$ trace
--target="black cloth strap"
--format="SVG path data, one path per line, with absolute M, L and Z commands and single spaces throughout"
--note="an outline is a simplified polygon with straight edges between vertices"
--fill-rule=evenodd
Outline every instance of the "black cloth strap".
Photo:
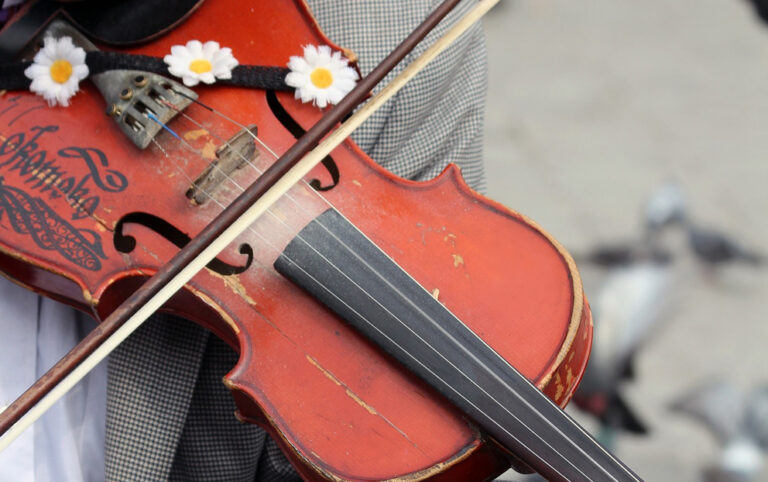
M 168 71 L 167 65 L 162 58 L 116 52 L 93 51 L 86 54 L 86 63 L 89 69 L 89 76 L 111 70 L 136 70 L 149 72 L 172 77 Z M 216 84 L 228 85 L 269 90 L 293 90 L 285 82 L 285 77 L 290 70 L 286 67 L 239 65 L 232 70 L 232 79 L 217 79 Z M 13 90 L 28 89 L 31 82 L 24 74 L 24 70 L 32 63 L 27 61 L 0 64 L 0 89 Z

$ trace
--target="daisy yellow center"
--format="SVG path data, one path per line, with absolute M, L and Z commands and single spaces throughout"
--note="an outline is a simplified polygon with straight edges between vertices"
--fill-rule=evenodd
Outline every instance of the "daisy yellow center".
M 206 59 L 196 59 L 189 63 L 189 69 L 193 72 L 199 74 L 210 72 L 212 69 L 212 65 L 210 61 Z
M 333 82 L 333 76 L 329 69 L 320 67 L 314 69 L 310 75 L 310 79 L 313 85 L 318 88 L 323 89 L 330 87 Z
M 66 60 L 58 60 L 53 62 L 49 69 L 52 80 L 58 83 L 65 83 L 70 77 L 72 73 L 73 69 L 71 63 Z

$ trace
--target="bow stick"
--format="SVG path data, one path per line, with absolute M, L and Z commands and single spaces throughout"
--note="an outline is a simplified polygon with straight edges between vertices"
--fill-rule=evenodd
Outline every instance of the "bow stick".
M 144 322 L 150 315 L 156 311 L 296 183 L 300 181 L 315 166 L 432 60 L 495 5 L 500 0 L 482 0 L 383 89 L 318 145 L 319 141 L 360 103 L 377 84 L 458 4 L 460 0 L 445 0 L 394 50 L 339 103 L 330 110 L 244 192 L 137 291 L 127 299 L 51 369 L 0 414 L 0 452 L 6 447 Z

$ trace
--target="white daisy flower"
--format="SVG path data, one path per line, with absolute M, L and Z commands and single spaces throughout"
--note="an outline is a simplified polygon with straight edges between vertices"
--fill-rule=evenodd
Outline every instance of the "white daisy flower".
M 304 57 L 292 56 L 287 64 L 290 70 L 285 79 L 286 84 L 296 89 L 295 97 L 305 103 L 312 101 L 317 107 L 324 108 L 328 104 L 336 104 L 355 87 L 358 75 L 354 69 L 348 66 L 348 60 L 342 57 L 340 51 L 332 52 L 330 46 L 318 46 L 309 45 L 304 47 Z
M 185 45 L 176 45 L 171 47 L 171 54 L 164 56 L 164 62 L 169 65 L 168 69 L 171 74 L 181 78 L 186 86 L 195 86 L 201 81 L 207 84 L 213 84 L 216 78 L 221 79 L 230 79 L 232 75 L 232 69 L 238 65 L 238 61 L 233 56 L 230 48 L 221 48 L 218 42 L 208 41 L 203 44 L 197 40 L 191 40 Z
M 50 106 L 60 105 L 69 106 L 69 100 L 79 89 L 79 82 L 88 76 L 89 70 L 85 63 L 86 53 L 83 49 L 74 45 L 71 37 L 64 37 L 57 39 L 48 36 L 44 41 L 44 45 L 35 56 L 31 65 L 24 71 L 25 76 L 32 80 L 30 90 L 46 99 Z

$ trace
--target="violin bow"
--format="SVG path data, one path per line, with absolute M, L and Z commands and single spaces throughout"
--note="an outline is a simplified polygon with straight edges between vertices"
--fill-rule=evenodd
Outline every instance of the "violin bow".
M 95 328 L 75 347 L 0 414 L 0 452 L 4 449 L 27 428 L 31 425 L 155 312 L 294 185 L 431 61 L 494 6 L 500 0 L 479 0 L 473 8 L 384 88 L 372 97 L 324 140 L 319 142 L 366 98 L 368 94 L 461 0 L 445 0 L 338 104 L 331 109 L 267 170 L 214 220 Z

